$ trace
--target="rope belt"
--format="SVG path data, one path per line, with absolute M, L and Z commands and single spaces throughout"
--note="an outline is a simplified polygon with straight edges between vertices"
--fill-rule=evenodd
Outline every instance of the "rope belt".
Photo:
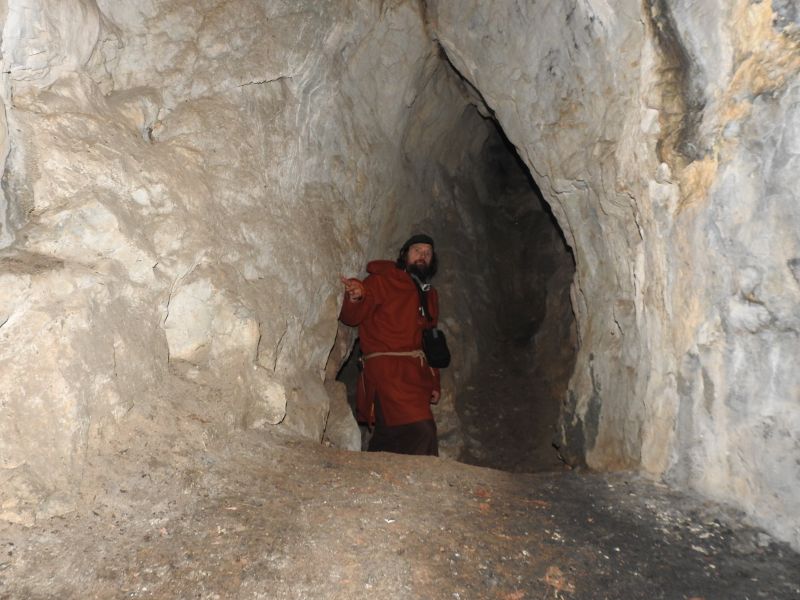
M 423 350 L 412 350 L 414 351 L 394 352 L 378 352 L 367 354 L 362 356 L 362 360 L 366 361 L 372 358 L 382 356 L 406 356 L 410 357 L 419 358 L 421 365 L 423 365 L 426 359 Z

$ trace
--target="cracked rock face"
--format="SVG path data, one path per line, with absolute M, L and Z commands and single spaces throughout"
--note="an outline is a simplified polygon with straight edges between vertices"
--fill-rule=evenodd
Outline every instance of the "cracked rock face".
M 26 522 L 69 510 L 98 483 L 86 475 L 93 456 L 125 452 L 125 439 L 147 439 L 158 454 L 182 443 L 202 446 L 206 436 L 235 436 L 245 429 L 281 430 L 345 448 L 359 449 L 361 436 L 340 388 L 332 381 L 354 334 L 337 326 L 342 275 L 361 275 L 368 260 L 393 257 L 412 231 L 425 230 L 436 238 L 444 266 L 439 277 L 445 330 L 454 347 L 455 365 L 445 373 L 445 392 L 437 410 L 443 453 L 456 456 L 462 443 L 454 398 L 483 352 L 481 340 L 493 332 L 490 320 L 478 317 L 489 302 L 482 282 L 481 207 L 492 196 L 481 182 L 483 151 L 494 127 L 473 108 L 479 101 L 438 54 L 416 1 L 388 5 L 346 0 L 334 3 L 239 0 L 113 2 L 3 2 L 3 189 L 0 228 L 0 453 L 2 518 Z M 203 438 L 181 441 L 182 421 L 203 424 Z
M 800 547 L 800 514 L 796 500 L 800 487 L 800 380 L 795 366 L 800 358 L 800 292 L 795 265 L 800 248 L 800 228 L 797 131 L 800 54 L 796 11 L 784 2 L 686 2 L 679 0 L 615 3 L 613 11 L 606 2 L 558 3 L 461 2 L 437 0 L 428 3 L 437 36 L 456 68 L 479 90 L 532 171 L 576 255 L 577 271 L 573 292 L 581 348 L 562 419 L 565 449 L 598 468 L 636 467 L 745 510 L 751 518 L 781 538 Z
M 161 407 L 180 407 L 194 397 L 214 399 L 200 414 L 191 413 L 215 435 L 234 435 L 240 429 L 280 426 L 321 441 L 330 419 L 327 441 L 351 448 L 360 438 L 353 417 L 341 409 L 342 395 L 326 391 L 322 380 L 336 333 L 341 274 L 359 274 L 369 258 L 391 257 L 413 226 L 430 217 L 432 210 L 405 153 L 417 153 L 414 143 L 404 147 L 411 107 L 427 84 L 447 88 L 453 75 L 444 71 L 415 2 L 377 8 L 372 2 L 154 1 L 119 2 L 87 0 L 20 2 L 3 2 L 3 194 L 0 209 L 0 363 L 0 465 L 5 483 L 0 494 L 3 518 L 26 521 L 69 509 L 85 483 L 80 478 L 87 457 L 107 447 L 126 426 L 131 410 L 158 421 Z M 435 126 L 416 146 L 440 137 Z M 456 114 L 468 103 L 455 91 Z

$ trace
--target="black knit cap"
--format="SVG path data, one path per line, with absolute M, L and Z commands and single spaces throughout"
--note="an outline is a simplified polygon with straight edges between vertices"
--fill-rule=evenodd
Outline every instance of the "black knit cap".
M 421 243 L 430 245 L 433 249 L 434 243 L 433 239 L 429 236 L 425 234 L 415 234 L 406 241 L 401 249 L 401 253 L 406 252 L 412 245 Z

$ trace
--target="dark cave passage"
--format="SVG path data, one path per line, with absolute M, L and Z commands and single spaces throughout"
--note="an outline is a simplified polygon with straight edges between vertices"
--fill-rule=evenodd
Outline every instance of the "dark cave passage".
M 469 303 L 468 321 L 458 325 L 472 328 L 464 335 L 473 337 L 476 358 L 464 376 L 445 379 L 453 388 L 457 428 L 440 432 L 440 443 L 457 447 L 456 457 L 463 462 L 515 472 L 531 472 L 559 468 L 562 464 L 554 445 L 560 408 L 575 362 L 576 340 L 569 288 L 574 274 L 574 261 L 560 229 L 531 174 L 493 117 L 480 117 L 474 107 L 467 108 L 460 124 L 465 129 L 477 120 L 489 129 L 480 148 L 461 154 L 468 157 L 456 170 L 470 173 L 471 181 L 464 194 L 478 223 L 472 228 L 474 239 L 467 243 L 457 226 L 438 234 L 444 241 L 439 257 L 446 282 L 442 282 L 444 310 Z M 357 342 L 349 360 L 341 367 L 337 379 L 347 385 L 350 402 L 353 407 L 358 376 Z M 362 427 L 365 443 L 369 433 Z M 466 367 L 455 363 L 451 369 Z
M 456 406 L 464 431 L 465 443 L 460 458 L 463 462 L 515 472 L 531 472 L 558 468 L 563 465 L 554 446 L 561 401 L 564 397 L 575 364 L 576 340 L 570 296 L 570 285 L 574 275 L 574 261 L 560 229 L 531 174 L 497 124 L 492 120 L 494 133 L 487 140 L 484 147 L 485 180 L 491 201 L 483 206 L 486 236 L 485 254 L 492 280 L 488 318 L 495 320 L 494 337 L 486 342 L 487 349 L 465 388 L 460 391 Z

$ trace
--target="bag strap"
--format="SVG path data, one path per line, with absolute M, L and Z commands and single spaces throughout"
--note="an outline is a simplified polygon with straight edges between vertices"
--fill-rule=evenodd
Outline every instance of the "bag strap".
M 409 274 L 414 282 L 418 292 L 420 300 L 420 309 L 423 316 L 430 322 L 434 321 L 433 320 L 429 313 L 427 303 L 427 296 L 423 290 L 423 285 L 419 278 L 413 274 Z

